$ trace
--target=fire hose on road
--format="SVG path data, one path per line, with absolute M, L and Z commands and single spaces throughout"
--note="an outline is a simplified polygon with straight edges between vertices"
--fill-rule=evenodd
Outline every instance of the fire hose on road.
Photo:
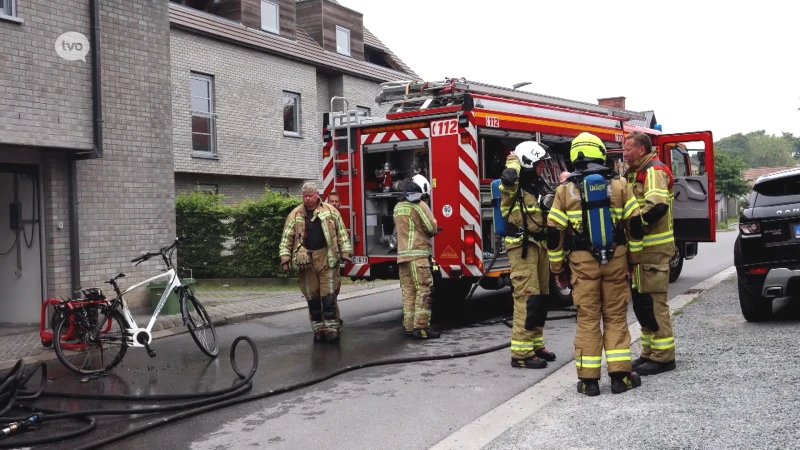
M 165 395 L 122 395 L 45 392 L 47 377 L 47 366 L 40 362 L 27 373 L 21 359 L 0 382 L 0 449 L 23 447 L 61 442 L 88 434 L 97 429 L 97 416 L 123 416 L 179 412 L 171 416 L 155 418 L 147 423 L 76 448 L 80 450 L 98 448 L 152 429 L 190 417 L 230 406 L 271 397 L 311 386 L 349 372 L 370 367 L 470 357 L 489 353 L 509 348 L 510 342 L 476 350 L 437 355 L 404 357 L 375 361 L 343 367 L 323 376 L 269 391 L 242 396 L 253 388 L 252 381 L 259 367 L 259 357 L 255 342 L 248 336 L 239 336 L 233 341 L 230 351 L 231 365 L 239 380 L 230 387 L 209 392 Z M 155 403 L 171 401 L 180 403 L 132 409 L 101 409 L 66 412 L 36 406 L 36 401 L 43 398 L 63 398 L 92 401 L 142 402 Z M 24 440 L 4 440 L 22 432 L 44 432 L 46 423 L 66 420 L 82 422 L 84 427 L 64 433 Z M 242 341 L 247 342 L 252 350 L 253 363 L 248 373 L 241 371 L 236 359 L 236 349 Z M 481 325 L 493 325 L 502 323 L 511 328 L 510 317 L 492 321 L 479 320 L 472 318 Z M 37 372 L 41 372 L 41 380 L 35 390 L 29 390 L 27 386 Z M 465 305 L 472 297 L 483 276 L 471 289 L 465 301 Z M 546 319 L 557 320 L 575 318 L 575 313 Z M 2 417 L 9 411 L 22 413 L 25 415 Z M 496 259 L 495 254 L 485 272 L 492 267 Z
M 230 352 L 231 364 L 235 373 L 240 379 L 232 387 L 204 393 L 165 395 L 140 395 L 79 394 L 48 392 L 44 390 L 47 377 L 47 365 L 39 362 L 27 375 L 22 359 L 0 382 L 0 449 L 24 447 L 60 442 L 88 434 L 97 428 L 97 416 L 124 416 L 176 412 L 181 411 L 171 416 L 155 418 L 147 423 L 76 448 L 82 450 L 95 449 L 149 430 L 190 417 L 230 406 L 267 398 L 315 385 L 340 375 L 360 369 L 390 365 L 463 358 L 486 354 L 508 348 L 510 344 L 506 343 L 476 350 L 436 355 L 394 358 L 347 366 L 313 379 L 264 392 L 242 396 L 246 392 L 252 389 L 252 380 L 258 369 L 258 353 L 255 342 L 247 336 L 239 336 L 233 342 Z M 36 407 L 35 403 L 38 399 L 47 397 L 92 400 L 143 402 L 184 401 L 176 404 L 133 409 L 83 410 L 68 412 Z M 60 434 L 24 440 L 4 441 L 8 437 L 24 431 L 44 433 L 47 422 L 70 420 L 82 422 L 86 425 L 79 429 Z M 235 354 L 237 346 L 242 341 L 246 341 L 252 349 L 253 364 L 246 376 L 238 367 Z M 35 391 L 27 390 L 27 385 L 37 372 L 41 372 L 41 380 Z M 15 417 L 2 417 L 9 411 L 25 413 Z

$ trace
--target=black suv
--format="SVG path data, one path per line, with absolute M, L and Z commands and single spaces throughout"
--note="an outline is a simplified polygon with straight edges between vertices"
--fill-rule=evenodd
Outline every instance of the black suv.
M 734 263 L 737 271 L 740 303 L 743 315 L 749 321 L 763 321 L 772 318 L 772 299 L 783 297 L 800 296 L 800 167 L 759 177 L 755 183 L 747 206 L 740 217 L 739 232 L 734 249 Z

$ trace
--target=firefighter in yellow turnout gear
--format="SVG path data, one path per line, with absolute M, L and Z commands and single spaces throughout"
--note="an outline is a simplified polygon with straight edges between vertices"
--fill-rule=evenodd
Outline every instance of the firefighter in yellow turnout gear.
M 641 385 L 641 379 L 632 371 L 627 312 L 630 295 L 628 280 L 628 264 L 637 264 L 641 255 L 643 232 L 637 202 L 627 182 L 604 166 L 606 149 L 601 139 L 589 133 L 582 133 L 572 141 L 570 157 L 576 171 L 557 189 L 548 220 L 548 250 L 551 271 L 557 274 L 558 284 L 566 285 L 566 275 L 571 272 L 572 296 L 578 315 L 574 343 L 579 393 L 591 396 L 600 395 L 599 383 L 603 349 L 605 351 L 612 392 L 621 393 Z M 569 251 L 569 272 L 564 269 L 565 251 Z
M 313 182 L 305 183 L 302 189 L 303 204 L 294 209 L 286 219 L 279 250 L 283 270 L 288 271 L 291 263 L 298 271 L 298 283 L 308 303 L 310 320 L 315 342 L 327 341 L 332 342 L 339 342 L 341 322 L 335 292 L 339 277 L 340 267 L 340 258 L 349 261 L 351 257 L 352 251 L 347 230 L 338 211 L 330 205 L 321 201 L 317 187 Z
M 393 214 L 397 236 L 398 264 L 403 303 L 403 325 L 407 336 L 417 339 L 432 339 L 440 337 L 440 333 L 430 328 L 431 312 L 430 301 L 433 278 L 431 268 L 432 259 L 431 246 L 431 238 L 438 233 L 437 223 L 429 206 L 421 199 L 430 195 L 430 185 L 423 175 L 415 175 L 407 185 L 403 199 L 396 204 Z
M 547 314 L 547 297 L 549 293 L 549 270 L 545 245 L 547 234 L 543 206 L 546 210 L 547 201 L 540 202 L 540 198 L 552 199 L 552 192 L 539 176 L 544 163 L 539 162 L 550 157 L 538 142 L 527 141 L 519 144 L 507 158 L 506 167 L 501 176 L 500 189 L 501 214 L 507 218 L 505 244 L 510 264 L 514 306 L 511 340 L 511 367 L 540 369 L 546 367 L 548 361 L 554 361 L 557 356 L 545 348 L 543 332 Z
M 661 161 L 653 150 L 651 140 L 646 134 L 637 132 L 627 136 L 624 145 L 624 156 L 629 165 L 626 175 L 639 204 L 644 226 L 644 243 L 641 263 L 635 270 L 632 283 L 633 307 L 641 326 L 642 338 L 642 352 L 633 365 L 635 371 L 641 375 L 653 375 L 675 369 L 675 344 L 667 298 L 669 280 L 670 260 L 675 254 L 672 211 L 673 193 L 672 187 L 673 177 L 670 169 Z

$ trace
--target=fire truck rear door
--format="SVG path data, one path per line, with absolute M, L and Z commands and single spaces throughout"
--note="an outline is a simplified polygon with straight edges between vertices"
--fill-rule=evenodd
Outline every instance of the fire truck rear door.
M 687 133 L 660 135 L 656 137 L 656 144 L 663 161 L 673 170 L 674 182 L 674 199 L 673 206 L 674 236 L 677 241 L 690 242 L 716 242 L 716 198 L 714 172 L 714 160 L 713 137 L 711 131 Z

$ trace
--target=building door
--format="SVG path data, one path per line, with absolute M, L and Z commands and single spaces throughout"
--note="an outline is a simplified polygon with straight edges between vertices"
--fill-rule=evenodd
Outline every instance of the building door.
M 37 165 L 28 165 L 0 164 L 0 324 L 38 324 L 41 305 L 44 298 L 42 239 L 41 193 Z

